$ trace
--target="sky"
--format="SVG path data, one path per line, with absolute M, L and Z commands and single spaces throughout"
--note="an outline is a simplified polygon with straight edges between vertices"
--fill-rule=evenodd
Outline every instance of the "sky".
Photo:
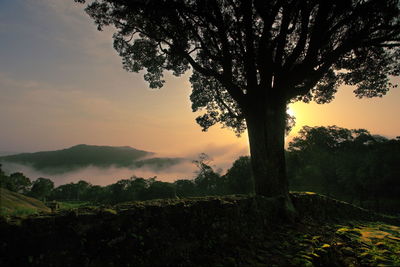
M 0 0 L 0 152 L 30 152 L 60 149 L 79 144 L 127 146 L 171 156 L 193 155 L 203 152 L 208 153 L 217 160 L 222 158 L 231 162 L 240 155 L 248 154 L 248 142 L 246 133 L 239 139 L 229 130 L 215 126 L 203 133 L 194 120 L 199 114 L 191 112 L 189 73 L 178 78 L 166 73 L 166 85 L 159 90 L 151 90 L 143 79 L 143 73 L 129 73 L 122 69 L 121 59 L 112 46 L 112 28 L 99 32 L 93 22 L 83 11 L 83 6 L 70 0 Z M 391 138 L 400 135 L 400 88 L 392 89 L 384 98 L 357 99 L 352 92 L 353 88 L 344 86 L 340 88 L 333 102 L 325 105 L 297 103 L 290 106 L 296 117 L 296 126 L 286 140 L 290 140 L 303 125 L 316 126 L 336 125 L 350 129 L 364 128 L 375 134 L 379 134 Z

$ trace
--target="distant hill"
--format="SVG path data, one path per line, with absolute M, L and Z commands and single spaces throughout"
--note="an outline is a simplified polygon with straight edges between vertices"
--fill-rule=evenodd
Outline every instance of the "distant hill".
M 98 146 L 81 144 L 65 149 L 53 151 L 48 151 L 32 153 L 25 153 L 0 157 L 0 162 L 10 162 L 30 166 L 37 170 L 47 173 L 52 174 L 62 173 L 90 166 L 93 166 L 105 168 L 113 166 L 118 167 L 126 167 L 134 169 L 145 166 L 152 168 L 161 169 L 178 163 L 182 160 L 178 158 L 147 158 L 155 153 L 135 149 L 127 146 L 122 147 L 102 146 Z
M 32 213 L 40 211 L 50 211 L 50 209 L 44 205 L 44 203 L 39 200 L 29 197 L 23 195 L 15 192 L 13 192 L 3 188 L 0 188 L 0 214 L 5 214 L 26 213 Z
M 0 151 L 0 156 L 4 156 L 11 155 L 19 153 L 17 152 L 3 151 Z

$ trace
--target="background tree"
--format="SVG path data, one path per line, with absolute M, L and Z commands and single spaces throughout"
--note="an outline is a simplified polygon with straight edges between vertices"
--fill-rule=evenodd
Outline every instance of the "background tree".
M 151 199 L 157 199 L 172 198 L 176 198 L 176 193 L 174 184 L 166 182 L 157 181 L 153 181 L 150 185 L 146 191 L 146 192 L 144 200 Z
M 62 185 L 61 185 L 57 187 L 53 190 L 52 191 L 51 195 L 51 199 L 61 200 L 65 201 L 72 200 L 78 200 L 78 196 L 79 196 L 77 183 L 70 183 Z
M 54 183 L 52 180 L 45 178 L 39 177 L 41 178 L 37 178 L 32 184 L 32 186 L 30 190 L 29 195 L 35 198 L 39 199 L 43 201 L 46 201 L 46 197 L 48 197 L 51 193 L 54 187 Z
M 330 196 L 337 186 L 338 179 L 337 176 L 337 161 L 338 157 L 336 155 L 343 144 L 352 140 L 352 135 L 350 130 L 336 126 L 320 127 L 314 127 L 304 126 L 299 132 L 297 136 L 290 142 L 288 150 L 291 152 L 300 152 L 299 159 L 303 161 L 304 167 L 296 174 L 306 178 L 309 185 L 321 185 L 324 193 Z
M 130 200 L 129 199 L 128 188 L 130 184 L 130 180 L 128 179 L 122 179 L 113 184 L 109 185 L 108 187 L 110 190 L 111 195 L 110 198 L 111 202 L 114 203 L 122 202 Z
M 197 188 L 198 194 L 202 196 L 209 195 L 220 195 L 225 194 L 226 189 L 225 186 L 225 179 L 219 173 L 214 171 L 214 169 L 210 166 L 212 161 L 210 157 L 206 153 L 201 153 L 198 160 L 193 160 L 193 163 L 197 166 L 198 170 L 196 172 L 196 176 L 194 179 L 194 183 Z
M 181 179 L 174 182 L 174 184 L 176 189 L 176 193 L 177 197 L 181 198 L 186 197 L 192 197 L 197 195 L 198 191 L 196 187 L 196 185 L 193 180 L 183 179 Z
M 311 127 L 305 126 L 288 146 L 288 172 L 292 190 L 313 191 L 333 196 L 336 198 L 348 201 L 364 207 L 381 211 L 396 213 L 398 209 L 393 207 L 400 205 L 396 192 L 400 192 L 399 181 L 400 168 L 398 163 L 400 159 L 400 142 L 396 139 L 390 140 L 381 136 L 373 135 L 364 129 L 351 130 L 335 126 L 321 127 Z
M 31 184 L 31 180 L 22 173 L 20 172 L 16 172 L 11 174 L 10 174 L 9 178 L 8 189 L 15 192 L 20 193 L 27 193 L 29 190 L 32 183 Z
M 146 192 L 147 190 L 156 179 L 156 177 L 154 177 L 146 179 L 141 177 L 133 176 L 130 179 L 130 183 L 127 189 L 128 192 L 132 199 L 133 200 L 142 200 L 146 199 Z
M 9 176 L 6 175 L 2 169 L 2 165 L 0 163 L 0 187 L 4 188 L 9 189 L 10 185 L 10 183 Z
M 248 194 L 254 192 L 254 183 L 252 177 L 250 156 L 241 156 L 235 161 L 230 169 L 228 169 L 226 175 L 225 173 L 228 188 L 230 193 L 239 194 Z
M 85 201 L 91 201 L 95 203 L 102 202 L 106 202 L 108 196 L 107 195 L 107 191 L 106 187 L 104 187 L 97 185 L 90 185 L 92 186 L 88 187 L 85 195 Z
M 399 0 L 290 0 L 286 1 L 238 0 L 210 0 L 192 1 L 186 0 L 164 1 L 122 0 L 95 0 L 85 8 L 100 30 L 105 26 L 111 25 L 115 26 L 114 47 L 123 59 L 123 65 L 126 70 L 134 72 L 145 70 L 144 78 L 152 88 L 163 87 L 163 70 L 172 71 L 177 77 L 192 67 L 191 85 L 193 89 L 191 97 L 193 111 L 204 110 L 205 114 L 198 117 L 197 121 L 205 130 L 218 122 L 240 134 L 247 126 L 256 194 L 268 196 L 284 196 L 287 210 L 292 208 L 288 193 L 284 148 L 285 114 L 287 102 L 299 100 L 323 103 L 331 101 L 340 84 L 356 85 L 355 94 L 359 97 L 383 96 L 390 87 L 388 75 L 399 75 L 400 37 Z M 74 0 L 79 3 L 85 0 Z
M 82 180 L 80 180 L 75 184 L 76 188 L 76 199 L 79 200 L 84 200 L 86 197 L 87 192 L 91 185 L 91 184 L 86 181 Z

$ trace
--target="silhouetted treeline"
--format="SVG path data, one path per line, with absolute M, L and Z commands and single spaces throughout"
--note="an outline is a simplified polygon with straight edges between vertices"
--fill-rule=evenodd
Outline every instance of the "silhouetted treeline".
M 311 127 L 305 126 L 289 145 L 286 156 L 289 181 L 291 190 L 302 191 L 313 191 L 344 200 L 365 207 L 385 212 L 400 213 L 400 137 L 390 140 L 384 137 L 370 134 L 366 129 L 351 130 L 335 126 L 323 127 Z M 218 171 L 214 170 L 207 155 L 201 154 L 198 159 L 192 162 L 198 167 L 194 179 L 181 179 L 172 183 L 158 181 L 155 177 L 146 179 L 134 176 L 129 179 L 123 179 L 113 184 L 106 186 L 93 185 L 84 181 L 62 185 L 55 188 L 53 182 L 46 178 L 40 178 L 32 182 L 21 173 L 14 173 L 8 176 L 0 170 L 0 183 L 2 187 L 44 200 L 73 200 L 88 201 L 96 203 L 115 203 L 138 200 L 145 200 L 159 198 L 176 198 L 212 195 L 239 194 L 245 194 L 252 193 L 254 188 L 251 176 L 250 158 L 246 156 L 241 157 L 235 161 L 230 169 L 223 175 Z
M 210 195 L 243 194 L 252 192 L 253 184 L 251 177 L 249 161 L 249 157 L 241 157 L 235 161 L 233 165 L 224 176 L 210 166 L 211 162 L 206 154 L 201 154 L 198 160 L 192 161 L 198 168 L 194 179 L 181 179 L 171 183 L 167 182 L 157 181 L 155 177 L 146 179 L 134 176 L 129 179 L 122 179 L 113 184 L 105 186 L 94 185 L 82 180 L 78 182 L 65 184 L 54 188 L 54 184 L 50 179 L 44 178 L 39 178 L 33 182 L 21 173 L 14 173 L 10 175 L 6 175 L 0 170 L 0 185 L 10 190 L 34 197 L 43 200 L 72 201 L 70 200 L 88 201 L 98 203 L 108 203 L 112 204 L 122 202 L 138 200 L 146 200 L 160 198 L 175 198 L 203 196 Z
M 377 135 L 373 135 L 363 129 L 351 130 L 335 126 L 323 127 L 311 127 L 305 126 L 289 145 L 287 156 L 287 167 L 291 190 L 318 192 L 362 206 L 380 211 L 400 213 L 400 138 L 390 139 Z
M 92 185 L 84 181 L 62 185 L 52 190 L 47 199 L 56 200 L 75 200 L 88 201 L 102 203 L 115 203 L 138 200 L 145 200 L 161 198 L 176 198 L 191 197 L 211 195 L 221 195 L 242 193 L 243 194 L 252 192 L 252 180 L 249 174 L 250 170 L 249 157 L 242 157 L 237 160 L 225 175 L 221 175 L 210 166 L 210 162 L 206 154 L 201 154 L 199 160 L 194 161 L 198 169 L 195 179 L 181 179 L 171 183 L 167 182 L 157 181 L 155 177 L 146 179 L 134 176 L 129 179 L 123 179 L 113 184 L 106 186 L 102 186 Z

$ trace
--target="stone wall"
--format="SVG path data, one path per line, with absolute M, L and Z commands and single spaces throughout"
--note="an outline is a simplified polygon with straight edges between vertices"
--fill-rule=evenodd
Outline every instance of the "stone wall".
M 114 207 L 101 207 L 81 209 L 61 213 L 33 216 L 25 219 L 9 218 L 0 220 L 0 266 L 193 266 L 210 266 L 222 257 L 241 257 L 238 247 L 248 247 L 264 238 L 279 225 L 285 223 L 285 218 L 281 211 L 279 201 L 262 197 L 240 196 L 228 196 L 224 197 L 211 197 L 176 200 L 160 200 L 122 204 Z M 314 194 L 298 194 L 292 194 L 294 204 L 299 212 L 299 219 L 312 218 L 327 220 L 356 219 L 360 216 L 364 219 L 374 220 L 379 218 L 353 206 Z

